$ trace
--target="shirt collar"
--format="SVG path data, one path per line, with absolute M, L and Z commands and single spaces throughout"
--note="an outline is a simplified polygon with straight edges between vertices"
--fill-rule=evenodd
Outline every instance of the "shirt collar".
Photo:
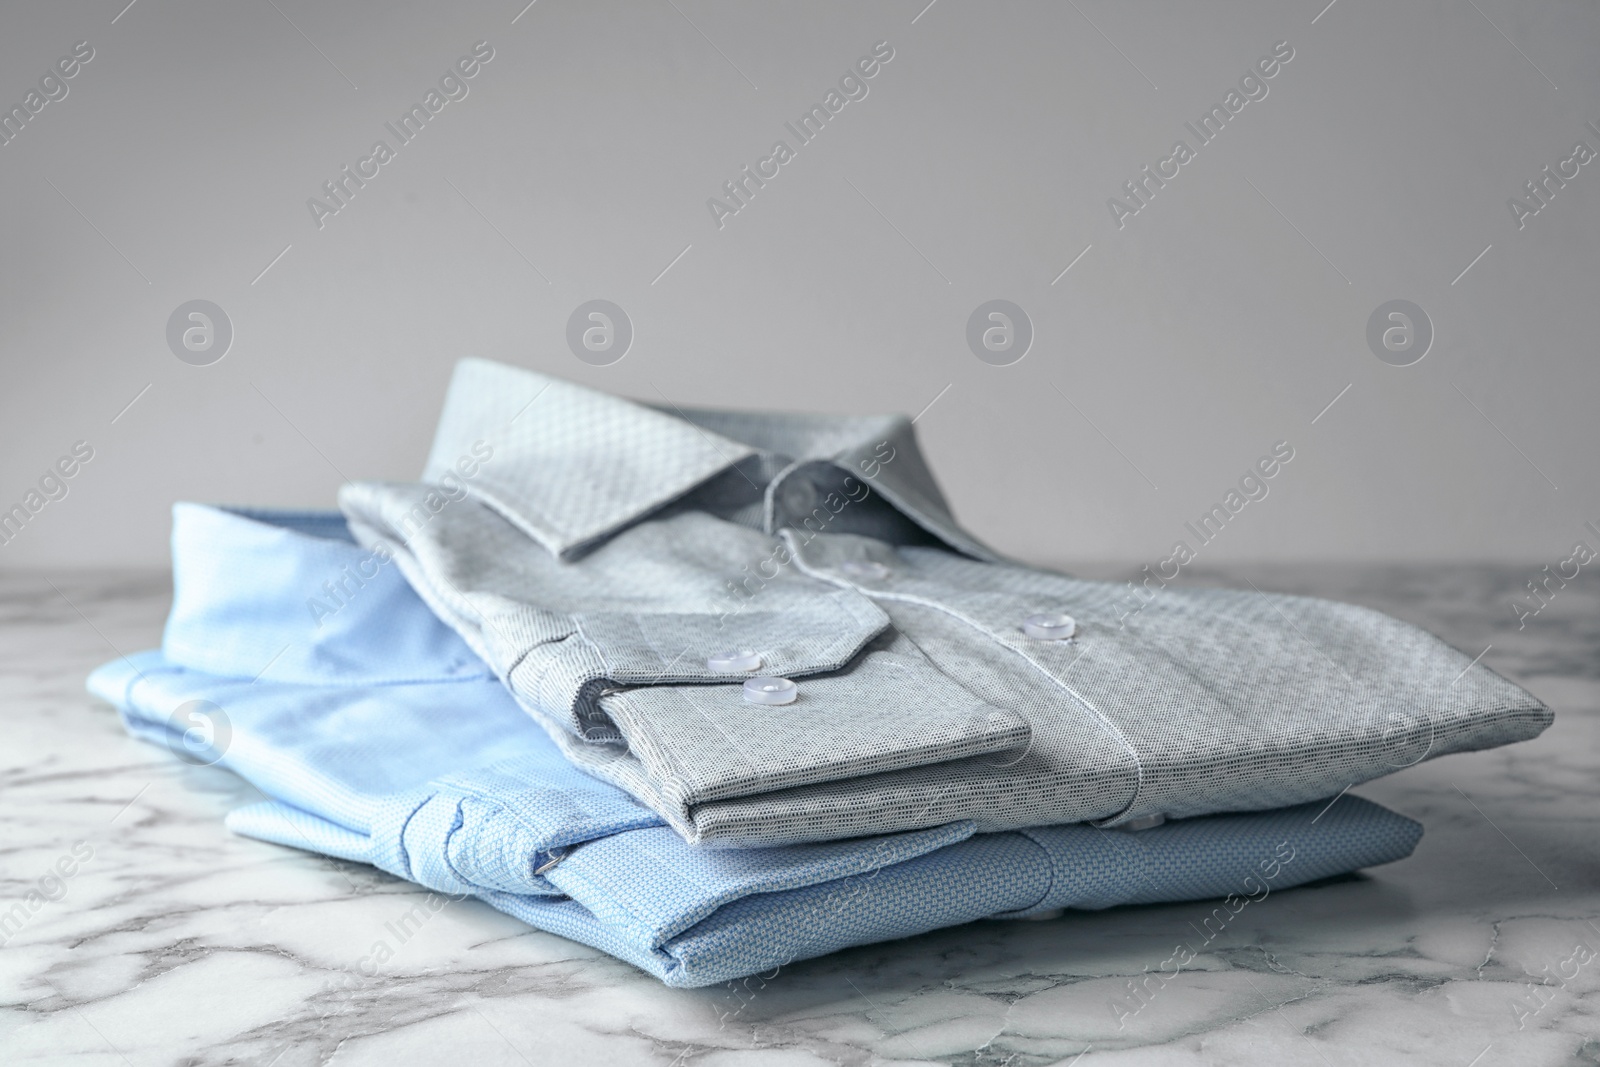
M 958 526 L 916 443 L 914 428 L 904 416 L 841 416 L 692 409 L 638 403 L 535 372 L 477 359 L 457 363 L 422 480 L 461 485 L 559 558 L 570 559 L 735 466 L 778 471 L 766 485 L 768 528 L 781 524 L 781 512 L 770 504 L 785 480 L 809 464 L 827 463 L 858 478 L 923 530 L 955 550 L 986 561 L 999 557 Z

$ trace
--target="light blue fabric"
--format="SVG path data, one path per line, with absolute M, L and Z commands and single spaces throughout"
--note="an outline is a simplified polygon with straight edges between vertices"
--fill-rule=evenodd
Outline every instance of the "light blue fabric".
M 858 944 L 898 938 L 987 917 L 1234 895 L 1235 900 L 1406 856 L 1421 835 L 1419 824 L 1355 797 L 1261 813 L 1195 818 L 1132 834 L 1076 824 L 979 835 L 970 821 L 875 837 L 754 849 L 697 849 L 626 792 L 576 769 L 466 646 L 418 600 L 391 563 L 354 544 L 337 514 L 249 512 L 180 504 L 174 511 L 175 600 L 162 649 L 113 661 L 91 675 L 89 689 L 118 707 L 130 732 L 190 759 L 229 767 L 274 799 L 232 811 L 227 825 L 242 834 L 373 865 L 442 893 L 471 894 L 526 922 L 617 955 L 676 987 L 710 985 Z

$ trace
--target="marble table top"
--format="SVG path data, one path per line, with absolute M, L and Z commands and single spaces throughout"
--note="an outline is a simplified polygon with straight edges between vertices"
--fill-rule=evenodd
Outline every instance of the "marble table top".
M 7 1064 L 438 1064 L 635 1063 L 677 1067 L 741 1064 L 1310 1064 L 1421 1063 L 1465 1066 L 1600 1063 L 1600 591 L 1580 577 L 1519 631 L 1511 603 L 1536 567 L 1242 568 L 1199 580 L 1329 596 L 1373 606 L 1421 624 L 1529 688 L 1557 709 L 1555 725 L 1529 744 L 1424 762 L 1355 791 L 1424 822 L 1427 833 L 1411 859 L 1320 885 L 1275 893 L 1237 918 L 1176 979 L 1149 979 L 1211 909 L 1200 903 L 1069 913 L 1054 921 L 980 923 L 804 962 L 735 986 L 677 991 L 587 947 L 530 929 L 473 900 L 447 905 L 403 939 L 392 925 L 423 892 L 378 871 L 230 835 L 221 816 L 259 794 L 225 771 L 186 764 L 124 735 L 112 710 L 84 695 L 83 677 L 98 662 L 158 644 L 169 579 L 159 572 L 0 577 L 0 917 L 35 891 L 41 904 L 0 943 L 0 1062 Z M 356 968 L 380 940 L 394 953 L 373 978 Z

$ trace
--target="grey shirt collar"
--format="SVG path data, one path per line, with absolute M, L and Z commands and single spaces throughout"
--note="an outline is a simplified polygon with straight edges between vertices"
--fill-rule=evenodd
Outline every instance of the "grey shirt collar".
M 463 479 L 472 493 L 557 557 L 571 560 L 631 524 L 736 468 L 766 495 L 762 523 L 770 533 L 783 523 L 783 510 L 775 505 L 787 480 L 820 463 L 860 480 L 927 534 L 958 552 L 987 561 L 1000 557 L 957 525 L 916 443 L 914 428 L 905 416 L 831 416 L 696 409 L 641 404 L 538 373 L 476 358 L 457 363 L 422 480 Z

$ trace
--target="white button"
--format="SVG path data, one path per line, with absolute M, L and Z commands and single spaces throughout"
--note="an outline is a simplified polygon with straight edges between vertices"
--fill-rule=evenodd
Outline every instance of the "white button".
M 1069 640 L 1076 632 L 1076 621 L 1069 615 L 1062 613 L 1044 613 L 1028 616 L 1023 623 L 1023 631 L 1027 637 L 1039 640 Z
M 1162 825 L 1167 820 L 1163 813 L 1154 813 L 1134 819 L 1120 825 L 1116 829 L 1131 831 L 1140 831 L 1150 829 Z
M 817 506 L 817 491 L 810 479 L 802 475 L 794 475 L 785 479 L 779 490 L 779 498 L 785 512 L 792 517 L 801 517 L 810 515 Z
M 882 581 L 890 576 L 890 568 L 884 564 L 876 561 L 849 560 L 841 564 L 840 569 L 845 576 L 857 581 Z
M 752 650 L 728 650 L 709 656 L 706 662 L 709 669 L 721 673 L 733 673 L 753 671 L 761 666 L 761 656 Z
M 746 700 L 754 703 L 770 705 L 784 705 L 794 702 L 798 695 L 796 685 L 790 679 L 774 677 L 756 677 L 747 680 L 743 686 L 743 695 Z

